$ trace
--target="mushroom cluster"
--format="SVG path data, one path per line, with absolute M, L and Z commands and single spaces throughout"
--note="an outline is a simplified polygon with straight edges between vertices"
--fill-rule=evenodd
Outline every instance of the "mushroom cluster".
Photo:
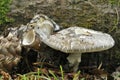
M 34 27 L 35 32 L 38 34 L 41 40 L 39 41 L 41 41 L 50 47 L 57 50 L 61 51 L 65 53 L 67 53 L 70 55 L 67 58 L 68 62 L 69 60 L 70 65 L 73 69 L 73 71 L 77 71 L 79 63 L 81 62 L 81 53 L 90 52 L 95 52 L 99 51 L 106 50 L 114 46 L 115 43 L 113 39 L 109 34 L 98 31 L 95 31 L 93 30 L 80 27 L 70 27 L 66 29 L 64 29 L 60 31 L 58 31 L 60 28 L 60 26 L 59 26 L 53 21 L 46 16 L 42 14 L 41 16 L 41 14 L 36 16 L 32 19 L 34 20 L 31 20 L 31 24 L 35 24 Z M 23 42 L 24 44 L 24 39 Z M 57 32 L 54 32 L 56 31 L 57 31 Z
M 7 70 L 7 66 L 5 67 L 3 67 L 3 63 L 8 65 L 10 61 L 12 66 L 13 64 L 19 63 L 17 62 L 21 59 L 20 58 L 21 47 L 31 48 L 38 51 L 41 46 L 41 42 L 52 48 L 68 54 L 70 55 L 67 58 L 68 62 L 70 63 L 69 66 L 74 70 L 72 71 L 77 71 L 79 63 L 81 62 L 81 54 L 87 52 L 94 52 L 99 51 L 106 50 L 114 46 L 115 43 L 113 39 L 109 34 L 98 31 L 95 31 L 93 30 L 80 27 L 71 27 L 61 30 L 60 31 L 60 26 L 58 25 L 52 20 L 45 15 L 41 14 L 38 15 L 34 16 L 32 20 L 27 25 L 23 25 L 18 28 L 9 28 L 9 34 L 6 38 L 0 37 L 0 45 L 1 43 L 0 49 L 2 53 L 0 55 L 1 65 L 0 63 L 0 68 L 6 68 Z M 18 36 L 16 38 L 17 39 L 14 39 L 14 36 Z M 1 62 L 4 60 L 6 60 L 6 62 Z M 8 58 L 5 56 L 8 55 Z M 12 58 L 14 57 L 15 59 Z M 11 36 L 12 34 L 13 36 Z M 8 40 L 5 40 L 6 39 Z M 7 42 L 4 42 L 5 41 Z M 8 52 L 5 52 L 6 51 Z M 17 56 L 18 55 L 20 56 Z M 11 61 L 12 60 L 14 61 Z

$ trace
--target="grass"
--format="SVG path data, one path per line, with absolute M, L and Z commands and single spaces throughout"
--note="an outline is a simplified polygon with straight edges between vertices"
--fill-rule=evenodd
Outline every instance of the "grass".
M 61 65 L 60 64 L 60 68 L 62 80 L 64 80 L 64 75 L 63 70 Z
M 31 72 L 21 75 L 22 74 L 18 74 L 18 77 L 14 80 L 66 80 L 66 79 L 68 80 L 67 77 L 65 76 L 68 76 L 66 72 L 65 74 L 61 65 L 60 68 L 60 70 L 58 71 L 51 70 L 47 70 L 47 73 L 46 70 L 43 70 L 39 68 L 38 69 L 36 72 Z M 72 77 L 73 75 L 72 79 L 70 79 L 70 80 L 78 80 L 79 80 L 80 70 L 79 72 L 78 70 L 78 72 L 73 74 Z M 85 79 L 85 78 L 81 78 L 80 80 L 86 80 Z

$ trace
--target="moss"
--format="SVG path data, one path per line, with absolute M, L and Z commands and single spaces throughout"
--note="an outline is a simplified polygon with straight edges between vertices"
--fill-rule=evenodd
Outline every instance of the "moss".
M 12 0 L 0 0 L 0 25 L 2 25 L 8 22 L 11 22 L 13 20 L 9 18 L 8 18 L 7 14 L 9 11 L 10 4 Z

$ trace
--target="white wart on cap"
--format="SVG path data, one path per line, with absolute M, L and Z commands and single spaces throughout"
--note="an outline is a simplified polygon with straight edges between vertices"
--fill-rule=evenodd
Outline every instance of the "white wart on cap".
M 75 72 L 78 68 L 78 66 L 81 61 L 81 53 L 90 52 L 95 52 L 99 51 L 106 50 L 114 46 L 115 43 L 113 39 L 109 34 L 100 32 L 99 31 L 95 31 L 93 30 L 80 27 L 71 27 L 60 31 L 55 34 L 50 36 L 48 39 L 44 39 L 43 42 L 49 46 L 54 49 L 59 50 L 66 53 L 70 54 L 67 58 L 69 62 L 71 67 L 73 67 L 73 69 Z

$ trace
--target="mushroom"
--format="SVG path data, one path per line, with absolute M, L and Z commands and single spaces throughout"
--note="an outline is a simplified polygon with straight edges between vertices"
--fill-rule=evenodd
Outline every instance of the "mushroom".
M 81 54 L 87 52 L 94 52 L 106 50 L 114 46 L 115 43 L 113 39 L 109 34 L 97 31 L 95 31 L 93 30 L 80 27 L 70 27 L 66 29 L 60 31 L 55 34 L 51 35 L 47 38 L 42 38 L 42 41 L 47 45 L 54 49 L 61 51 L 65 53 L 67 53 L 70 55 L 67 58 L 68 62 L 70 63 L 69 66 L 72 67 L 73 71 L 77 71 L 78 69 L 79 64 L 81 61 Z
M 45 15 L 43 14 L 37 14 L 37 16 L 36 14 L 30 22 L 30 24 L 36 24 L 41 27 L 43 27 L 40 25 L 48 25 L 54 28 L 54 31 L 56 31 L 60 30 L 60 26 L 57 24 L 51 19 Z
M 22 41 L 22 46 L 28 47 L 31 48 L 35 48 L 33 49 L 38 50 L 40 46 L 40 38 L 39 37 L 33 29 L 29 31 L 25 33 L 24 33 Z
M 34 16 L 32 20 L 30 21 L 30 25 L 33 25 L 35 32 L 39 34 L 41 38 L 47 38 L 48 37 L 56 31 L 60 30 L 60 26 L 56 24 L 53 20 L 49 18 L 45 15 L 41 14 Z
M 39 38 L 46 38 L 50 36 L 54 32 L 60 29 L 60 26 L 59 26 L 52 20 L 45 15 L 41 14 L 37 15 L 35 15 L 31 21 L 30 20 L 30 24 L 29 22 L 26 26 L 23 25 L 19 28 L 17 32 L 19 32 L 17 33 L 18 35 L 20 31 L 21 32 L 23 32 L 22 35 L 22 43 L 21 41 L 22 45 L 22 46 L 26 46 L 27 47 L 35 49 L 33 50 L 38 50 L 40 46 L 40 42 L 41 44 L 40 40 L 42 40 Z M 38 36 L 39 35 L 41 36 Z

